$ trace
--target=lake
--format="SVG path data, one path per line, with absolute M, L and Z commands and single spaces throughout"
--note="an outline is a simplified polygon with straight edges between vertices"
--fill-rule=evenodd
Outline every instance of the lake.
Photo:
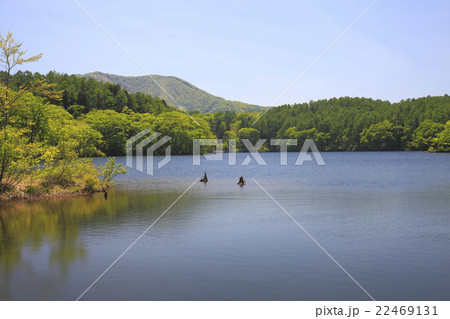
M 326 166 L 319 166 L 314 162 L 306 162 L 301 166 L 293 166 L 298 154 L 288 153 L 288 166 L 279 166 L 279 153 L 261 153 L 267 166 L 257 166 L 254 160 L 247 166 L 228 166 L 227 153 L 223 161 L 208 161 L 202 157 L 200 166 L 192 166 L 192 156 L 172 156 L 171 162 L 150 176 L 130 168 L 128 175 L 117 178 L 115 190 L 110 192 L 106 201 L 102 194 L 72 198 L 0 204 L 0 300 L 75 300 L 185 191 L 184 195 L 79 300 L 371 300 L 361 287 L 377 300 L 450 300 L 450 154 L 427 154 L 419 152 L 376 152 L 322 153 Z M 190 189 L 185 190 L 206 171 L 209 179 L 207 185 L 196 181 Z M 248 183 L 243 188 L 235 185 L 242 174 Z M 313 240 L 288 216 L 287 211 L 317 242 Z M 254 180 L 258 182 L 286 211 L 280 208 Z M 330 257 L 334 258 L 355 280 L 351 279 Z M 237 163 L 241 162 L 248 154 L 239 153 Z M 96 164 L 104 163 L 106 159 L 97 157 Z M 125 158 L 117 158 L 117 162 L 125 163 Z M 317 244 L 321 245 L 330 255 L 326 254 Z

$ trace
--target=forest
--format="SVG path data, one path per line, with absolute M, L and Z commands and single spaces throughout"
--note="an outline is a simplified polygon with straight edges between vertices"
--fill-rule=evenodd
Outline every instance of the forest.
M 126 140 L 146 128 L 171 137 L 170 143 L 173 154 L 192 154 L 192 139 L 221 139 L 227 152 L 228 139 L 237 139 L 237 151 L 246 151 L 240 140 L 248 138 L 254 145 L 258 139 L 284 138 L 297 140 L 297 146 L 290 146 L 289 151 L 298 151 L 305 139 L 313 139 L 320 151 L 397 151 L 412 150 L 434 152 L 450 152 L 450 99 L 448 95 L 403 100 L 396 103 L 368 98 L 344 97 L 270 108 L 260 119 L 260 113 L 238 113 L 231 111 L 204 114 L 197 111 L 191 111 L 189 115 L 169 105 L 163 100 L 141 93 L 130 93 L 116 84 L 106 83 L 82 76 L 62 74 L 53 71 L 46 74 L 34 73 L 27 71 L 15 71 L 15 67 L 41 59 L 41 54 L 26 58 L 20 43 L 15 43 L 11 33 L 4 37 L 0 36 L 0 66 L 5 70 L 0 73 L 0 193 L 9 191 L 20 186 L 25 192 L 31 192 L 69 187 L 74 191 L 87 191 L 101 187 L 102 181 L 98 176 L 103 174 L 103 181 L 110 181 L 110 177 L 125 172 L 123 168 L 112 162 L 105 168 L 95 168 L 87 158 L 98 156 L 120 156 L 125 154 Z M 267 142 L 260 151 L 278 151 L 278 146 L 272 146 Z
M 395 103 L 374 99 L 344 97 L 276 107 L 270 109 L 258 120 L 260 113 L 237 113 L 232 111 L 203 114 L 195 111 L 189 112 L 201 126 L 198 126 L 187 114 L 168 105 L 162 100 L 140 93 L 131 94 L 116 84 L 106 83 L 83 77 L 52 72 L 44 74 L 19 71 L 10 76 L 10 88 L 17 91 L 21 87 L 33 87 L 34 83 L 45 83 L 53 85 L 52 90 L 61 94 L 60 99 L 44 96 L 37 91 L 33 95 L 51 108 L 59 106 L 58 110 L 64 114 L 60 118 L 67 117 L 86 126 L 85 133 L 96 133 L 86 140 L 90 146 L 82 149 L 80 156 L 95 156 L 100 155 L 117 156 L 125 154 L 125 142 L 129 138 L 145 128 L 173 137 L 172 148 L 174 154 L 190 154 L 192 150 L 191 138 L 214 138 L 223 139 L 225 150 L 229 139 L 236 139 L 241 147 L 237 150 L 246 151 L 238 141 L 245 138 L 254 141 L 260 139 L 281 138 L 298 140 L 297 147 L 293 146 L 289 149 L 296 152 L 305 139 L 313 139 L 320 151 L 392 151 L 411 150 L 448 152 L 450 148 L 449 141 L 450 99 L 448 95 L 405 100 Z M 47 120 L 43 118 L 33 124 L 33 130 L 43 130 L 36 123 L 44 124 Z M 264 150 L 276 151 L 277 146 L 271 146 L 266 142 Z M 1 83 L 5 83 L 6 72 L 0 72 Z

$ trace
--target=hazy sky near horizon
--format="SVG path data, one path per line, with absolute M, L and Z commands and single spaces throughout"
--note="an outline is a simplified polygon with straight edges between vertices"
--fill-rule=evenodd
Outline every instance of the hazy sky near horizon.
M 95 0 L 78 0 L 81 5 L 97 19 L 112 36 L 136 58 L 150 74 L 177 76 L 208 92 L 228 99 L 269 106 L 305 69 L 329 45 L 371 4 L 374 0 L 247 1 L 177 0 L 153 1 L 137 0 L 117 1 Z M 406 98 L 450 93 L 450 1 L 442 0 L 429 1 L 411 0 L 380 0 L 276 105 L 343 96 L 359 96 L 396 101 Z M 17 40 L 23 42 L 30 55 L 43 52 L 44 56 L 39 62 L 26 65 L 23 69 L 44 73 L 53 70 L 63 73 L 80 74 L 97 71 L 122 75 L 145 75 L 140 68 L 71 0 L 51 1 L 3 0 L 0 12 L 0 31 L 2 35 L 11 30 Z

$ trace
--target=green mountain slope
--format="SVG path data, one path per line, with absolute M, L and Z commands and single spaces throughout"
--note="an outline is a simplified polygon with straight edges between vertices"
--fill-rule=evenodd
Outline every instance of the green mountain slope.
M 259 106 L 249 104 L 237 101 L 230 101 L 210 94 L 196 87 L 190 83 L 182 79 L 172 76 L 168 76 L 152 75 L 157 82 L 181 105 L 190 111 L 199 111 L 203 113 L 223 111 L 231 110 L 237 112 L 259 112 L 264 109 Z M 176 106 L 176 103 L 148 76 L 139 76 L 135 77 L 129 76 L 122 76 L 98 72 L 85 74 L 86 77 L 106 82 L 117 84 L 131 93 L 139 92 L 149 94 L 154 97 L 158 97 L 165 100 L 168 105 Z

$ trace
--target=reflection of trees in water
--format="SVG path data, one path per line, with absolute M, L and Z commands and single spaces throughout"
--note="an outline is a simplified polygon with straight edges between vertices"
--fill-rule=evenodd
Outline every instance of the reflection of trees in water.
M 114 217 L 118 208 L 122 208 L 128 203 L 125 196 L 117 200 L 111 201 L 105 201 L 103 196 L 88 196 L 68 199 L 55 199 L 27 202 L 20 202 L 4 203 L 0 205 L 0 299 L 7 300 L 12 299 L 10 283 L 11 275 L 16 269 L 26 273 L 32 281 L 40 281 L 39 276 L 34 269 L 33 265 L 22 257 L 24 249 L 37 253 L 42 253 L 45 245 L 49 251 L 49 265 L 58 269 L 45 280 L 45 285 L 41 285 L 43 290 L 50 290 L 56 285 L 61 285 L 70 265 L 76 260 L 87 256 L 87 250 L 84 243 L 79 237 L 81 225 L 85 222 L 104 220 L 104 215 Z M 40 295 L 45 298 L 47 292 L 43 291 Z
M 166 209 L 179 195 L 181 191 L 177 189 L 171 189 L 166 191 L 153 193 L 136 191 L 114 192 L 105 200 L 102 194 L 82 197 L 63 199 L 54 199 L 26 202 L 0 203 L 0 300 L 23 299 L 27 296 L 31 298 L 49 300 L 55 299 L 55 295 L 65 287 L 70 267 L 75 261 L 88 257 L 89 242 L 101 242 L 108 239 L 108 234 L 113 223 L 115 229 L 121 225 L 136 225 L 137 233 L 142 231 Z M 44 273 L 35 263 L 40 256 L 48 262 Z M 173 230 L 166 229 L 170 225 L 162 222 L 159 226 L 163 233 L 167 232 L 171 234 Z M 197 204 L 187 197 L 180 200 L 178 207 L 184 201 L 191 207 Z M 190 220 L 192 212 L 183 211 L 182 214 Z M 21 293 L 22 290 L 31 293 Z M 154 187 L 147 187 L 150 191 Z

